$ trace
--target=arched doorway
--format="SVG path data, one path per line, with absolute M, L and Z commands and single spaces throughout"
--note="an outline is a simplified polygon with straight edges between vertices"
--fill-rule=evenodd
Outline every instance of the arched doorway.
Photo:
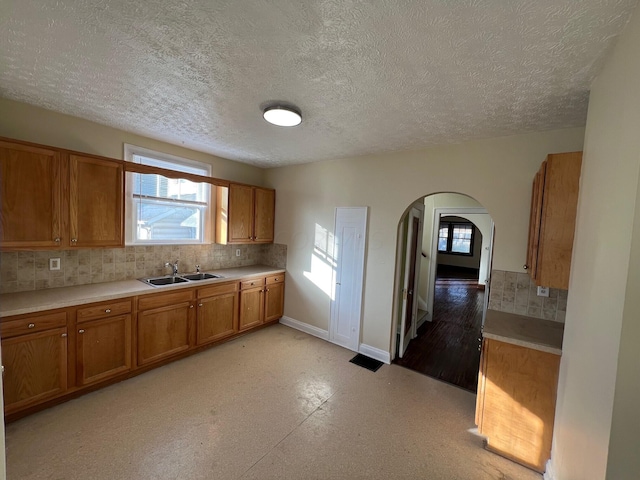
M 395 298 L 392 352 L 394 363 L 472 391 L 476 390 L 481 330 L 487 305 L 490 269 L 493 235 L 493 221 L 483 206 L 467 195 L 456 193 L 438 193 L 425 196 L 409 206 L 399 221 Z M 412 252 L 416 242 L 410 238 L 412 230 L 410 223 L 415 223 L 416 207 L 422 207 L 424 212 L 421 228 L 422 236 L 419 242 L 419 252 Z M 420 257 L 417 262 L 415 282 L 407 287 L 408 272 L 416 255 Z M 413 298 L 407 292 L 415 287 Z M 415 307 L 415 315 L 406 315 Z

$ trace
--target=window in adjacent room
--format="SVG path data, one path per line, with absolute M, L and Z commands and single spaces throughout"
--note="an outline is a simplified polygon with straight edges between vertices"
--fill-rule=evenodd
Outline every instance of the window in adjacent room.
M 126 228 L 127 244 L 131 245 L 158 244 L 200 244 L 209 242 L 212 219 L 211 185 L 207 183 L 198 183 L 183 179 L 175 179 L 156 174 L 127 173 L 127 224 Z M 125 159 L 140 164 L 205 176 L 211 176 L 211 166 L 205 163 L 181 158 L 131 145 L 125 145 Z
M 441 221 L 439 226 L 438 243 L 438 252 L 452 254 L 469 255 L 473 255 L 473 250 L 474 228 L 472 223 L 462 223 Z

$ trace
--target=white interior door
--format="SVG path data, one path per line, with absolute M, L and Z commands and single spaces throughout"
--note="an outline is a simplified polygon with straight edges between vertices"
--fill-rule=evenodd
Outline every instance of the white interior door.
M 418 306 L 417 296 L 420 269 L 422 240 L 423 212 L 413 207 L 408 216 L 408 226 L 405 261 L 405 271 L 403 289 L 403 295 L 400 331 L 399 358 L 402 358 L 411 340 L 416 337 L 417 312 Z
M 332 297 L 329 336 L 330 341 L 353 351 L 358 351 L 360 340 L 360 330 L 362 311 L 362 302 L 364 275 L 367 217 L 367 207 L 338 207 L 336 211 L 335 224 L 334 256 L 336 264 L 334 283 L 334 293 Z

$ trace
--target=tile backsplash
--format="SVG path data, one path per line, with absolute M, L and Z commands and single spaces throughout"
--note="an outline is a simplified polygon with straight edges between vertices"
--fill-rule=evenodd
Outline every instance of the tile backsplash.
M 497 270 L 492 270 L 489 303 L 489 309 L 519 314 L 561 322 L 565 320 L 568 290 L 549 288 L 549 297 L 537 297 L 537 287 L 527 273 L 521 273 Z
M 55 251 L 0 252 L 0 293 L 7 293 L 139 278 L 171 273 L 171 269 L 163 266 L 167 262 L 179 260 L 179 272 L 194 272 L 196 263 L 200 265 L 202 271 L 260 264 L 281 268 L 286 268 L 287 245 L 277 244 L 240 245 L 211 245 L 133 246 L 116 249 L 80 249 Z M 60 258 L 60 270 L 49 270 L 49 258 Z M 241 250 L 241 256 L 236 256 L 236 249 Z

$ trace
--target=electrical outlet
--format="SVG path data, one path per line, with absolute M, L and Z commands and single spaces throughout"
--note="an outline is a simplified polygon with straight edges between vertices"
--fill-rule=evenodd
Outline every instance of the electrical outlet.
M 240 249 L 236 249 L 236 256 L 239 257 L 240 257 L 241 253 L 241 250 Z
M 545 297 L 549 297 L 549 287 L 538 286 L 537 289 L 537 296 Z
M 52 271 L 56 270 L 60 270 L 61 267 L 60 258 L 50 258 L 49 261 L 49 270 Z

